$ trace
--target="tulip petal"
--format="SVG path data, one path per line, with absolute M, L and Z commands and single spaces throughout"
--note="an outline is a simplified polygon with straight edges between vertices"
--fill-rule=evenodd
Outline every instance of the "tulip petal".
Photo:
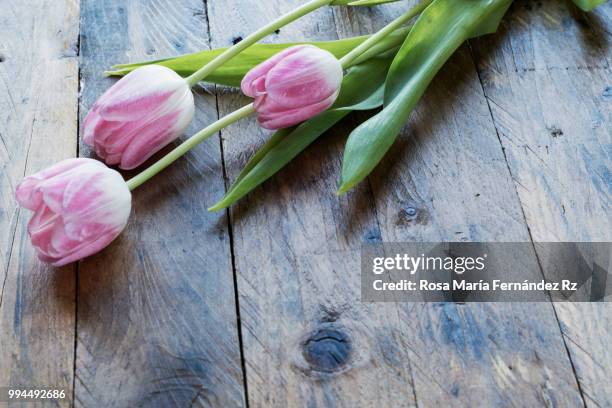
M 64 216 L 65 232 L 72 240 L 84 240 L 93 235 L 100 234 L 108 228 L 113 229 L 118 228 L 123 229 L 129 216 L 131 200 L 131 195 L 120 174 L 113 170 L 108 169 L 103 173 L 98 172 L 92 175 L 73 179 L 65 189 L 61 212 Z
M 150 65 L 134 71 L 123 78 L 107 91 L 96 106 L 102 118 L 114 121 L 132 121 L 146 116 L 153 110 L 167 102 L 176 91 L 183 91 L 189 88 L 185 80 L 169 68 L 156 65 Z
M 50 178 L 41 183 L 39 187 L 43 194 L 43 201 L 52 211 L 59 214 L 63 214 L 64 210 L 64 202 L 66 199 L 66 193 L 72 183 L 72 191 L 79 191 L 80 196 L 86 196 L 87 192 L 87 186 L 94 184 L 92 179 L 102 170 L 107 168 L 101 162 L 90 159 L 84 159 L 89 161 L 77 168 L 76 168 Z M 77 182 L 79 185 L 75 190 L 74 185 Z
M 49 211 L 47 207 L 43 205 L 41 209 L 34 215 L 28 224 L 28 231 L 32 244 L 46 254 L 48 244 L 51 240 L 56 221 L 59 219 L 59 216 Z
M 85 143 L 93 147 L 96 154 L 108 164 L 115 165 L 125 169 L 134 168 L 141 164 L 149 157 L 182 134 L 193 117 L 195 110 L 194 97 L 186 81 L 173 71 L 165 67 L 153 65 L 140 68 L 132 72 L 114 85 L 99 99 L 86 117 L 83 128 Z M 169 117 L 180 118 L 177 123 L 166 119 Z M 124 153 L 129 150 L 130 158 L 123 159 Z M 141 146 L 137 151 L 129 146 Z
M 45 180 L 53 177 L 77 167 L 85 164 L 87 159 L 74 158 L 65 160 L 39 172 L 25 178 L 16 188 L 16 199 L 20 206 L 21 206 L 34 212 L 40 205 L 42 201 L 42 193 L 40 190 L 40 186 Z
M 334 94 L 340 88 L 343 76 L 343 70 L 338 60 L 329 52 L 313 47 L 314 49 L 304 49 L 282 60 L 267 73 L 265 86 L 268 97 L 286 108 L 294 108 L 319 102 Z
M 278 63 L 285 58 L 305 48 L 317 48 L 310 45 L 297 45 L 286 49 L 275 55 L 257 66 L 247 73 L 243 79 L 241 85 L 242 92 L 246 95 L 253 98 L 256 96 L 256 90 L 253 86 L 253 83 L 258 79 L 266 76 L 269 71 Z
M 95 240 L 81 245 L 70 253 L 65 255 L 58 260 L 53 262 L 53 266 L 60 267 L 87 257 L 96 253 L 105 248 L 119 235 L 120 231 L 109 231 Z
M 339 92 L 333 94 L 323 101 L 307 106 L 285 111 L 277 111 L 259 115 L 257 119 L 261 127 L 271 130 L 277 130 L 291 127 L 311 118 L 323 112 L 333 105 L 337 97 Z
M 85 242 L 85 240 L 81 240 L 73 239 L 66 234 L 65 224 L 61 218 L 59 218 L 54 225 L 53 231 L 49 243 L 48 251 L 49 255 L 56 257 L 60 257 L 67 253 L 71 253 Z
M 28 234 L 40 260 L 60 266 L 97 252 L 113 240 L 123 229 L 127 223 L 131 207 L 131 194 L 125 182 L 120 174 L 96 160 L 81 158 L 83 159 L 69 159 L 59 163 L 26 179 L 27 183 L 23 182 L 22 190 L 15 193 L 19 201 L 31 207 L 36 201 L 38 205 L 34 211 L 34 215 L 28 224 Z
M 86 116 L 84 121 L 82 131 L 83 129 L 83 138 L 84 142 L 88 145 L 93 145 L 94 139 L 95 131 L 101 120 L 100 116 L 96 109 L 91 109 Z
M 164 147 L 174 140 L 183 131 L 175 132 L 160 131 L 160 126 L 171 129 L 178 118 L 178 113 L 175 112 L 158 119 L 156 122 L 142 128 L 140 137 L 132 139 L 130 144 L 125 149 L 122 154 L 120 166 L 122 169 L 129 170 L 137 167 L 156 152 Z

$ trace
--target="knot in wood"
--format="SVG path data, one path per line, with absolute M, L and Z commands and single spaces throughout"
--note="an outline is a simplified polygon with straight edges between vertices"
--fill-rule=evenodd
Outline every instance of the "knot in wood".
M 349 336 L 344 332 L 336 328 L 321 328 L 314 332 L 303 344 L 303 354 L 305 359 L 313 370 L 323 372 L 329 373 L 340 370 L 349 361 L 352 350 L 352 345 Z

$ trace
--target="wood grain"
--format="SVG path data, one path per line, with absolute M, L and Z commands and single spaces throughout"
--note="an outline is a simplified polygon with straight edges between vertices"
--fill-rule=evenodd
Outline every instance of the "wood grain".
M 54 269 L 39 262 L 27 236 L 26 226 L 31 214 L 18 209 L 14 200 L 15 187 L 25 175 L 33 173 L 62 159 L 76 156 L 78 73 L 77 45 L 79 4 L 72 1 L 38 1 L 26 2 L 0 1 L 0 124 L 0 286 L 0 386 L 53 386 L 65 389 L 68 399 L 58 403 L 57 406 L 69 406 L 72 394 L 75 311 L 75 266 Z
M 250 406 L 347 406 L 415 406 L 407 351 L 399 341 L 397 314 L 392 305 L 368 305 L 359 302 L 359 247 L 364 240 L 378 241 L 380 236 L 369 189 L 366 185 L 345 197 L 337 198 L 334 193 L 340 168 L 340 159 L 346 128 L 340 127 L 323 138 L 280 173 L 232 209 L 233 239 L 249 400 Z M 212 43 L 214 47 L 226 46 L 235 38 L 255 29 L 265 20 L 294 8 L 299 2 L 259 2 L 227 1 L 222 4 L 209 1 Z M 249 156 L 270 134 L 261 130 L 252 119 L 222 131 L 224 157 L 229 180 L 233 180 Z M 268 41 L 307 39 L 336 39 L 337 35 L 332 10 L 323 9 L 283 29 Z M 224 114 L 249 101 L 244 98 L 231 94 L 220 94 L 219 111 Z M 228 22 L 238 29 L 228 31 Z
M 612 130 L 612 6 L 608 4 L 586 15 L 566 2 L 517 0 L 498 34 L 471 42 L 457 53 L 439 74 L 385 161 L 356 191 L 339 198 L 335 196 L 345 138 L 364 116 L 350 116 L 282 171 L 226 213 L 209 214 L 205 208 L 219 198 L 253 152 L 270 136 L 250 120 L 241 121 L 202 145 L 135 193 L 132 217 L 125 233 L 105 251 L 74 266 L 54 270 L 37 261 L 25 230 L 30 214 L 15 207 L 14 188 L 21 178 L 64 158 L 92 153 L 77 140 L 78 124 L 97 97 L 114 82 L 100 74 L 113 63 L 162 57 L 235 43 L 272 18 L 303 3 L 297 0 L 273 2 L 174 0 L 94 1 L 76 0 L 13 2 L 0 0 L 0 301 L 0 385 L 53 386 L 68 389 L 69 398 L 58 406 L 406 406 L 612 406 L 610 332 L 612 323 L 609 304 L 369 304 L 360 302 L 360 245 L 384 241 L 610 241 L 610 150 Z M 265 40 L 331 39 L 373 32 L 407 6 L 402 2 L 373 8 L 325 8 L 285 28 Z M 189 134 L 250 101 L 229 90 L 198 88 L 196 118 Z M 536 252 L 526 263 L 546 265 L 546 253 Z
M 436 80 L 405 134 L 372 179 L 375 208 L 371 208 L 372 194 L 367 183 L 347 198 L 338 199 L 333 196 L 339 168 L 342 142 L 350 127 L 339 129 L 312 148 L 233 210 L 234 248 L 250 403 L 255 405 L 290 406 L 311 405 L 376 406 L 380 404 L 473 406 L 520 403 L 571 406 L 582 403 L 573 370 L 560 336 L 560 330 L 551 305 L 367 305 L 358 303 L 359 247 L 362 242 L 421 240 L 530 240 L 470 53 L 465 48 Z M 326 30 L 329 39 L 335 30 L 345 36 L 379 27 L 405 6 L 396 5 L 372 10 L 335 11 L 335 28 Z M 225 160 L 230 178 L 235 177 L 247 154 L 264 138 L 259 130 L 247 123 L 223 132 Z M 325 35 L 326 15 L 323 11 L 281 31 L 289 39 Z M 210 13 L 213 45 L 227 31 L 214 25 L 218 14 L 225 13 L 221 19 L 247 22 L 245 17 L 273 12 L 259 5 L 233 16 L 236 6 Z M 219 99 L 220 113 L 245 103 L 242 98 L 224 97 Z M 331 373 L 324 369 L 328 358 L 338 362 Z M 312 353 L 312 344 L 323 336 L 328 340 Z M 348 342 L 354 359 L 344 362 Z M 372 383 L 378 387 L 372 395 Z
M 474 44 L 480 73 L 488 101 L 532 237 L 535 242 L 562 241 L 610 241 L 612 228 L 610 216 L 612 187 L 610 177 L 610 148 L 612 144 L 612 98 L 608 95 L 612 81 L 610 62 L 612 54 L 612 35 L 609 30 L 612 14 L 612 5 L 607 4 L 589 14 L 582 13 L 566 2 L 544 1 L 539 3 L 517 2 L 499 34 Z M 612 370 L 612 357 L 609 346 L 612 327 L 610 323 L 611 306 L 607 304 L 554 304 L 580 384 L 581 391 L 587 406 L 608 406 L 612 404 L 612 387 L 608 379 Z M 548 265 L 547 254 L 539 252 L 542 265 Z
M 209 214 L 206 206 L 223 192 L 223 173 L 218 139 L 212 139 L 197 148 L 162 174 L 134 193 L 132 218 L 124 234 L 110 247 L 99 255 L 82 262 L 79 267 L 75 406 L 241 406 L 244 402 L 243 386 L 227 220 L 225 214 Z M 113 81 L 101 75 L 113 63 L 173 55 L 208 48 L 206 14 L 201 1 L 104 1 L 84 0 L 81 13 L 81 120 L 95 100 Z M 196 119 L 187 132 L 191 134 L 217 118 L 215 97 L 202 92 L 197 95 Z M 81 145 L 81 154 L 90 155 L 89 151 Z
M 419 241 L 529 241 L 529 236 L 478 77 L 468 47 L 463 47 L 447 64 L 433 82 L 392 151 L 371 177 L 382 240 L 386 242 Z M 418 304 L 414 305 L 398 305 L 403 341 L 409 347 L 417 403 L 424 406 L 492 406 L 520 404 L 527 406 L 555 405 L 576 406 L 582 403 L 571 364 L 559 335 L 560 329 L 550 304 Z M 377 10 L 378 16 L 389 18 L 398 12 L 397 7 L 387 7 Z M 362 21 L 357 13 L 351 26 L 360 26 Z M 535 256 L 522 262 L 538 265 Z M 514 261 L 506 256 L 509 265 Z

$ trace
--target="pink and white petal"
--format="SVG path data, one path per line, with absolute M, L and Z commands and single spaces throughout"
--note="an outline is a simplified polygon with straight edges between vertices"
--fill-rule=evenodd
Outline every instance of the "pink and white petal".
M 120 164 L 122 158 L 123 152 L 118 152 L 116 153 L 112 153 L 107 155 L 104 159 L 105 163 L 106 163 L 111 166 L 114 166 Z
M 36 211 L 28 223 L 27 229 L 29 236 L 36 234 L 41 230 L 54 223 L 60 216 L 49 209 L 46 205 L 42 204 Z
M 65 226 L 61 219 L 55 223 L 49 243 L 48 254 L 55 257 L 61 257 L 65 254 L 73 251 L 85 242 L 85 240 L 75 240 L 68 236 L 65 232 Z
M 261 127 L 271 130 L 277 130 L 294 126 L 314 117 L 330 108 L 336 100 L 339 92 L 337 92 L 321 102 L 300 108 L 284 111 L 272 112 L 258 115 L 257 119 Z
M 97 236 L 101 235 L 111 228 L 109 225 L 97 222 L 93 220 L 80 220 L 68 219 L 64 224 L 64 231 L 69 238 L 73 240 L 84 241 Z M 106 218 L 107 216 L 99 218 Z M 115 226 L 111 227 L 115 228 Z
M 91 183 L 83 185 L 76 183 L 69 185 L 66 191 L 63 204 L 63 218 L 65 233 L 71 240 L 87 240 L 110 229 L 123 229 L 127 223 L 131 210 L 131 194 L 125 182 L 119 173 L 109 168 L 103 173 L 98 173 Z
M 253 104 L 253 109 L 254 107 L 255 111 L 259 112 L 265 108 L 267 101 L 267 96 L 264 92 L 264 94 L 259 94 L 255 96 Z
M 136 120 L 148 115 L 154 109 L 168 102 L 178 92 L 190 91 L 187 82 L 171 69 L 156 65 L 151 65 L 136 69 L 120 80 L 117 84 L 123 82 L 123 86 L 109 96 L 100 107 L 100 115 L 107 120 L 129 121 Z
M 29 176 L 19 183 L 16 189 L 15 196 L 16 200 L 20 206 L 32 211 L 35 211 L 37 207 L 39 207 L 42 202 L 42 194 L 38 188 L 41 182 L 42 181 L 34 176 Z
M 253 90 L 258 89 L 253 87 L 254 82 L 261 77 L 265 77 L 270 70 L 283 59 L 305 48 L 314 47 L 310 45 L 295 45 L 297 46 L 290 47 L 276 54 L 262 63 L 250 70 L 243 79 L 241 83 L 241 89 L 244 94 L 253 98 L 257 95 Z
M 107 138 L 96 138 L 95 147 L 96 153 L 105 159 L 106 164 L 115 164 L 108 161 L 107 157 L 115 154 L 116 153 L 121 153 L 129 144 L 133 138 L 137 136 L 143 124 L 140 122 L 115 122 L 120 124 Z
M 266 78 L 263 76 L 256 79 L 256 80 L 251 83 L 251 93 L 253 96 L 255 98 L 261 95 L 265 95 L 266 92 L 265 85 Z
M 130 170 L 136 168 L 158 151 L 169 144 L 183 133 L 184 129 L 173 129 L 181 113 L 175 112 L 160 118 L 154 123 L 148 125 L 141 129 L 139 136 L 132 139 L 130 144 L 126 148 L 123 153 L 119 167 L 125 170 Z
M 83 166 L 75 171 L 71 171 L 61 175 L 56 176 L 47 180 L 40 185 L 40 188 L 43 194 L 43 201 L 46 206 L 48 206 L 53 213 L 64 214 L 64 204 L 66 191 L 69 185 L 73 184 L 73 192 L 74 190 L 74 184 L 78 183 L 79 187 L 84 187 L 91 182 L 92 177 L 97 173 L 91 170 L 92 165 L 88 164 L 89 165 Z
M 75 158 L 64 160 L 46 169 L 25 178 L 16 188 L 16 199 L 20 206 L 21 206 L 34 212 L 40 205 L 42 201 L 42 193 L 40 190 L 42 184 L 47 180 L 84 164 L 87 159 Z
M 313 104 L 325 99 L 337 92 L 341 85 L 343 74 L 341 63 L 329 52 L 315 48 L 315 50 L 304 50 L 288 57 L 277 64 L 266 76 L 266 90 L 269 97 L 287 108 L 296 108 L 300 106 Z
M 45 263 L 53 264 L 53 263 L 57 261 L 57 258 L 52 257 L 40 252 L 35 248 L 36 250 L 37 256 L 39 260 Z
M 53 234 L 55 226 L 55 222 L 51 222 L 45 223 L 39 225 L 33 218 L 28 225 L 28 231 L 32 245 L 40 252 L 50 257 L 48 251 Z M 56 217 L 51 221 L 55 221 L 58 219 Z
M 94 142 L 94 138 L 96 134 L 96 129 L 99 125 L 102 119 L 96 109 L 91 109 L 88 113 L 83 123 L 83 139 L 86 144 L 93 147 Z
M 66 220 L 84 218 L 84 215 L 95 216 L 95 210 L 108 202 L 112 202 L 114 199 L 113 185 L 109 185 L 106 179 L 106 172 L 103 173 L 92 171 L 90 172 L 84 172 L 77 177 L 72 178 L 65 188 L 61 204 L 61 212 L 64 216 Z M 122 178 L 120 183 L 125 184 Z M 107 171 L 115 171 L 108 168 Z
M 101 119 L 97 123 L 93 131 L 93 140 L 92 138 L 94 144 L 103 144 L 107 143 L 109 139 L 115 138 L 119 135 L 123 135 L 126 124 L 131 122 L 112 121 Z
M 60 267 L 87 257 L 99 252 L 105 248 L 119 235 L 120 231 L 110 231 L 97 239 L 95 241 L 83 244 L 70 253 L 65 255 L 53 263 L 53 266 Z

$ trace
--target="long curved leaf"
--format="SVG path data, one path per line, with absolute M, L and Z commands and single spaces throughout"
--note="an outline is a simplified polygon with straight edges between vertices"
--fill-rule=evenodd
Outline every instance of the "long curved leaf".
M 373 6 L 388 3 L 400 1 L 401 0 L 359 0 L 348 3 L 348 5 L 353 6 Z
M 348 140 L 345 150 L 339 194 L 348 191 L 365 178 L 377 165 L 391 146 L 427 87 L 444 64 L 463 42 L 472 37 L 488 33 L 497 27 L 501 18 L 513 0 L 436 0 L 424 11 L 406 39 L 390 68 L 385 89 L 384 109 L 353 131 Z
M 340 59 L 370 36 L 360 36 L 335 41 L 269 44 L 256 44 L 244 51 L 207 77 L 205 81 L 222 85 L 238 87 L 245 74 L 254 67 L 284 49 L 299 44 L 312 44 L 329 51 Z M 193 53 L 173 58 L 160 59 L 152 61 L 115 65 L 112 71 L 108 71 L 106 75 L 115 76 L 123 76 L 137 68 L 145 65 L 156 64 L 165 66 L 172 69 L 182 76 L 187 77 L 223 52 L 224 48 Z M 398 47 L 402 43 L 409 31 L 409 26 L 397 30 L 382 41 L 379 47 L 385 50 Z
M 295 128 L 282 130 L 274 134 L 262 148 L 252 157 L 224 197 L 209 210 L 217 211 L 232 205 L 281 169 L 320 136 L 354 110 L 368 110 L 381 106 L 383 102 L 382 90 L 387 72 L 395 53 L 391 55 L 373 59 L 350 69 L 344 79 L 340 96 L 332 108 L 312 119 L 301 124 Z
M 609 0 L 573 0 L 574 3 L 580 8 L 585 11 L 590 11 L 596 7 L 608 1 Z

